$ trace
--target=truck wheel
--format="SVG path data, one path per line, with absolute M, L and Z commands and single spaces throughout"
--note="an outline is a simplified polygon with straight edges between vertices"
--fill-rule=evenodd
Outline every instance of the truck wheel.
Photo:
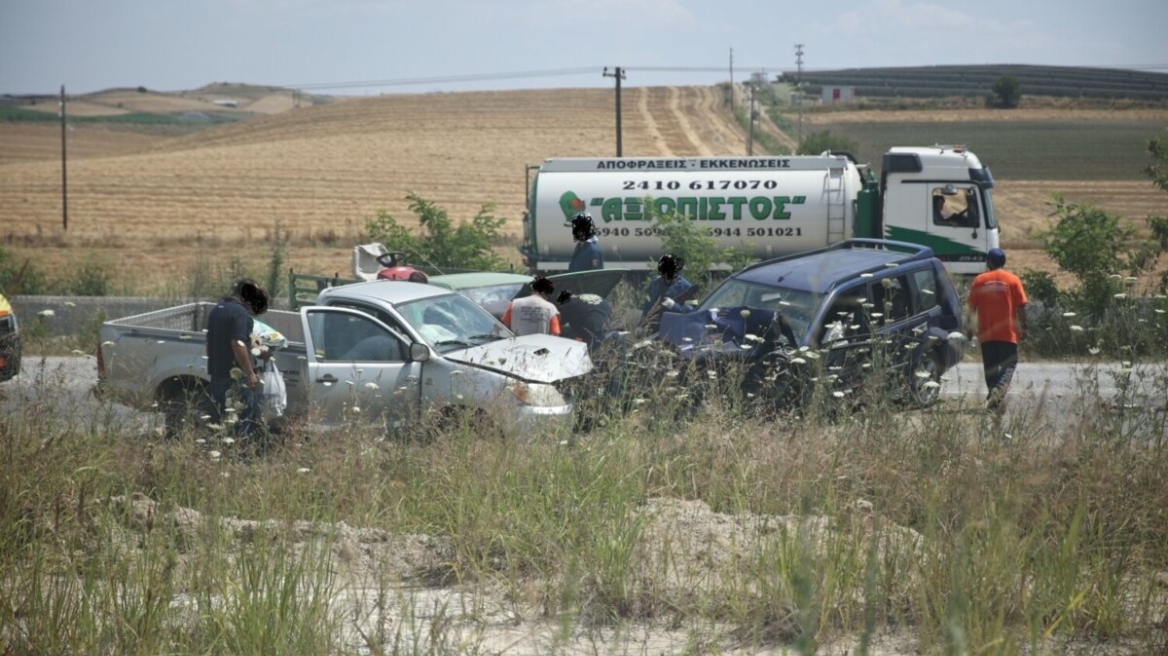
M 184 434 L 205 429 L 209 423 L 208 417 L 215 417 L 216 409 L 206 384 L 200 381 L 194 382 L 172 379 L 166 382 L 160 391 L 159 405 L 164 414 L 166 438 L 172 440 L 180 438 Z
M 927 352 L 915 369 L 909 372 L 909 395 L 911 403 L 920 408 L 930 407 L 939 400 L 941 379 L 943 367 L 940 355 L 935 350 Z

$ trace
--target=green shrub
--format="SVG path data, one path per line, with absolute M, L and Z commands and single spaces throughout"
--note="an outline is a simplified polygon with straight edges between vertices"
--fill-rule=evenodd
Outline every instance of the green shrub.
M 1004 75 L 995 80 L 992 86 L 992 91 L 994 95 L 994 105 L 998 107 L 1007 109 L 1016 108 L 1019 104 L 1021 97 L 1021 93 L 1020 84 L 1017 78 L 1011 75 Z
M 818 155 L 824 152 L 833 151 L 842 151 L 856 153 L 860 147 L 855 141 L 846 137 L 832 134 L 830 129 L 813 133 L 804 138 L 799 147 L 797 154 L 802 155 Z
M 418 217 L 420 229 L 417 233 L 399 224 L 388 212 L 380 211 L 376 219 L 368 222 L 365 229 L 369 240 L 382 243 L 391 251 L 405 252 L 407 263 L 438 269 L 489 270 L 503 270 L 506 263 L 494 252 L 493 247 L 500 237 L 499 230 L 505 220 L 494 215 L 495 205 L 486 202 L 469 222 L 463 221 L 456 226 L 445 210 L 434 203 L 410 192 L 406 197 L 410 202 L 410 208 Z

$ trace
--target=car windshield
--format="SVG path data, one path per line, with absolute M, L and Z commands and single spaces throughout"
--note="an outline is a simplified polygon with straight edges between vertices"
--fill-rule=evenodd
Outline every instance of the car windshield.
M 779 311 L 789 323 L 795 335 L 802 336 L 806 334 L 810 322 L 823 298 L 822 294 L 774 285 L 767 285 L 735 279 L 730 279 L 718 287 L 698 308 L 702 311 L 724 307 L 737 307 L 742 306 L 760 309 Z
M 427 343 L 441 353 L 464 349 L 491 341 L 513 337 L 513 333 L 478 305 L 461 295 L 453 293 L 402 304 L 396 307 L 405 319 Z
M 523 287 L 524 281 L 506 284 L 478 287 L 459 289 L 457 292 L 481 306 L 497 318 L 502 317 L 509 303 Z

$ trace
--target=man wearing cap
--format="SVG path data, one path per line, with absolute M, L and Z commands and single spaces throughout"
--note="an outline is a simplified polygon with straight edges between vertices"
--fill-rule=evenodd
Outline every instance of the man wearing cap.
M 1022 283 L 1017 276 L 1005 270 L 1006 256 L 1001 249 L 993 248 L 986 255 L 987 271 L 976 277 L 971 285 L 968 306 L 969 310 L 976 315 L 977 337 L 980 343 L 985 378 L 988 390 L 986 408 L 1000 415 L 1004 410 L 1006 394 L 1018 361 L 1018 341 L 1026 337 L 1026 311 L 1027 299 Z
M 260 421 L 259 388 L 260 380 L 252 359 L 251 335 L 254 330 L 254 317 L 267 311 L 269 295 L 253 279 L 243 278 L 236 283 L 230 296 L 224 297 L 208 314 L 206 343 L 207 369 L 210 380 L 210 393 L 218 414 L 212 420 L 221 426 L 226 419 L 228 392 L 234 387 L 243 405 L 232 431 L 239 437 L 249 437 L 256 431 Z

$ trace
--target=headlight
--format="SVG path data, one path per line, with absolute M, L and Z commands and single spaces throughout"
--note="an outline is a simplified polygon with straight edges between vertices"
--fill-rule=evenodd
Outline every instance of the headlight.
M 507 386 L 508 391 L 510 391 L 520 404 L 538 407 L 550 407 L 568 405 L 563 397 L 553 386 L 545 384 L 515 383 Z

